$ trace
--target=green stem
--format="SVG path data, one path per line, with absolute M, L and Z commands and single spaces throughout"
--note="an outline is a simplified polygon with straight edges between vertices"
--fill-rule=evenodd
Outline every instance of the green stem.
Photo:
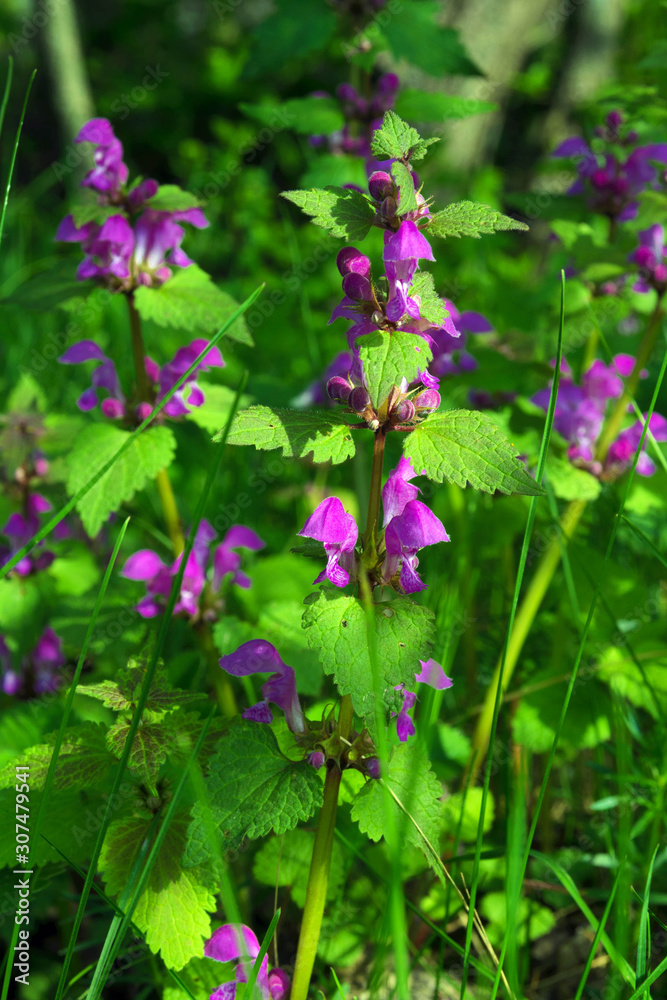
M 375 434 L 374 438 L 373 457 L 366 529 L 364 536 L 364 549 L 370 543 L 375 534 L 379 518 L 382 483 L 382 474 L 385 443 L 385 432 L 381 427 Z
M 216 694 L 223 716 L 232 717 L 239 713 L 234 691 L 228 676 L 219 666 L 219 655 L 214 645 L 210 624 L 206 622 L 201 622 L 197 630 L 201 645 L 206 657 L 209 677 Z
M 333 763 L 325 779 L 323 803 L 318 820 L 309 874 L 306 899 L 297 952 L 290 1000 L 307 1000 L 308 992 L 319 939 L 326 898 L 334 837 L 339 787 L 342 773 L 337 764 Z M 344 740 L 349 737 L 353 719 L 351 697 L 347 695 L 342 698 L 338 723 L 338 733 Z
M 182 531 L 181 522 L 175 498 L 169 477 L 166 469 L 162 469 L 158 473 L 155 480 L 165 521 L 175 557 L 179 556 L 184 549 L 185 539 Z M 126 295 L 129 313 L 132 351 L 137 385 L 138 402 L 150 402 L 151 391 L 145 367 L 145 350 L 142 333 L 140 316 L 134 304 L 132 293 Z
M 586 508 L 586 501 L 575 500 L 569 503 L 561 518 L 559 532 L 546 549 L 516 615 L 508 646 L 503 675 L 502 690 L 506 690 L 533 622 L 560 562 L 563 549 L 571 539 Z M 630 401 L 638 384 L 641 372 L 651 356 L 661 325 L 663 315 L 659 298 L 640 345 L 632 374 L 628 377 L 623 393 L 603 427 L 596 451 L 596 459 L 603 463 L 610 445 L 618 435 Z M 501 672 L 501 662 L 496 667 L 493 680 L 487 692 L 474 734 L 470 767 L 471 780 L 474 781 L 486 754 L 489 742 L 496 694 Z

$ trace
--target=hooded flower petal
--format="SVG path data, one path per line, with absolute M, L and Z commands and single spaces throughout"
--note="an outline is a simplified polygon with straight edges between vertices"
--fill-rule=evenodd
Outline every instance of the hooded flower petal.
M 306 729 L 304 717 L 297 694 L 294 670 L 283 662 L 276 648 L 270 643 L 264 640 L 250 640 L 239 647 L 235 652 L 220 659 L 220 666 L 226 671 L 234 676 L 248 676 L 255 673 L 271 672 L 272 676 L 261 686 L 265 702 L 271 702 L 283 710 L 289 727 L 293 733 L 302 733 Z M 242 715 L 247 718 L 252 718 L 256 721 L 270 721 L 270 712 L 261 719 L 257 715 L 260 705 L 256 705 Z
M 409 460 L 402 456 L 397 466 L 389 476 L 382 490 L 382 500 L 384 516 L 384 527 L 393 518 L 403 513 L 404 508 L 410 501 L 415 500 L 421 491 L 409 481 L 418 475 Z
M 143 581 L 149 580 L 156 576 L 160 570 L 165 570 L 169 568 L 166 565 L 154 551 L 145 549 L 137 551 L 127 559 L 123 568 L 120 574 L 129 579 Z
M 328 497 L 321 503 L 307 520 L 299 535 L 323 542 L 328 559 L 326 568 L 314 581 L 319 582 L 326 577 L 336 586 L 343 587 L 348 584 L 355 564 L 354 551 L 358 536 L 358 528 L 352 515 L 346 513 L 340 500 L 336 497 Z
M 421 671 L 416 676 L 417 682 L 424 683 L 437 690 L 441 690 L 446 689 L 452 686 L 453 682 L 449 677 L 447 677 L 442 666 L 433 659 L 425 661 L 420 661 Z

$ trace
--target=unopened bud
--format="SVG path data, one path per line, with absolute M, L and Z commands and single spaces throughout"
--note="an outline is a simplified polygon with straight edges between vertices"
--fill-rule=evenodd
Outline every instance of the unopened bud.
M 340 273 L 344 276 L 350 273 L 355 273 L 360 274 L 366 277 L 370 274 L 371 266 L 370 259 L 354 247 L 344 247 L 337 255 L 336 262 Z
M 370 194 L 373 199 L 378 202 L 383 202 L 385 199 L 393 194 L 393 182 L 391 176 L 384 171 L 376 171 L 370 176 L 368 184 Z
M 623 118 L 620 112 L 615 110 L 609 112 L 606 118 L 606 122 L 609 128 L 616 130 L 623 122 Z
M 360 413 L 363 412 L 370 403 L 370 396 L 366 388 L 362 386 L 360 386 L 353 389 L 350 393 L 348 399 L 349 404 L 355 411 Z
M 371 284 L 368 278 L 358 273 L 348 273 L 343 279 L 342 285 L 343 291 L 346 296 L 354 301 L 371 301 L 373 297 L 372 288 Z
M 125 409 L 123 403 L 119 400 L 112 398 L 107 398 L 101 402 L 101 411 L 108 419 L 121 419 L 124 415 Z
M 141 402 L 136 408 L 136 416 L 139 421 L 142 422 L 149 417 L 151 413 L 153 408 L 150 404 L 146 402 Z
M 318 769 L 324 765 L 326 759 L 324 753 L 320 751 L 313 751 L 307 755 L 306 759 L 309 764 Z
M 364 762 L 366 774 L 373 779 L 379 779 L 381 775 L 380 762 L 378 758 L 367 758 Z
M 421 409 L 435 410 L 439 407 L 441 400 L 439 392 L 434 389 L 426 389 L 417 395 L 414 399 L 414 404 L 416 408 Z
M 397 212 L 397 203 L 395 198 L 389 196 L 384 199 L 381 206 L 381 216 L 386 219 L 391 219 L 395 217 Z
M 398 420 L 402 423 L 408 422 L 414 419 L 415 413 L 415 406 L 412 401 L 408 399 L 404 399 L 396 408 L 394 412 Z
M 339 402 L 346 402 L 352 391 L 352 387 L 346 379 L 340 376 L 334 376 L 327 382 L 327 393 L 330 399 Z

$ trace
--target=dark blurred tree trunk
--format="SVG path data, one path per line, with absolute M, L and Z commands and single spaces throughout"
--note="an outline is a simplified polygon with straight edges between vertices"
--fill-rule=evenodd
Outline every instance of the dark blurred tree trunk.
M 65 143 L 69 143 L 85 122 L 94 116 L 94 105 L 83 55 L 75 8 L 73 0 L 60 0 L 53 7 L 44 29 L 44 43 L 48 58 L 49 72 L 53 85 L 53 99 Z

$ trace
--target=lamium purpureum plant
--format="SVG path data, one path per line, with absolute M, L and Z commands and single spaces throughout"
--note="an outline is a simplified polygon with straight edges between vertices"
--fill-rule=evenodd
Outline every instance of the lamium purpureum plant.
M 372 155 L 389 169 L 371 174 L 368 194 L 348 188 L 285 192 L 285 196 L 345 244 L 337 256 L 344 297 L 331 318 L 353 321 L 346 335 L 345 369 L 330 377 L 326 390 L 335 407 L 292 410 L 256 405 L 236 414 L 228 443 L 266 449 L 281 448 L 285 458 L 312 455 L 314 462 L 342 463 L 353 457 L 359 436 L 373 438 L 368 509 L 364 525 L 358 525 L 337 496 L 327 496 L 307 519 L 299 534 L 308 541 L 297 549 L 324 562 L 314 581 L 322 586 L 307 599 L 302 623 L 311 646 L 339 695 L 319 718 L 311 718 L 297 696 L 294 669 L 282 660 L 281 650 L 258 634 L 219 661 L 224 672 L 236 678 L 268 673 L 261 699 L 229 727 L 210 760 L 207 782 L 208 802 L 195 803 L 184 858 L 186 866 L 206 865 L 220 849 L 237 849 L 245 838 L 285 832 L 319 812 L 291 993 L 292 1000 L 306 1000 L 325 906 L 339 788 L 345 769 L 359 769 L 367 780 L 352 802 L 352 816 L 373 841 L 388 833 L 386 809 L 406 808 L 411 818 L 404 835 L 435 863 L 427 845 L 438 842 L 431 809 L 440 792 L 417 741 L 412 716 L 421 683 L 445 690 L 452 682 L 430 654 L 436 638 L 434 613 L 412 597 L 428 588 L 419 571 L 419 552 L 425 547 L 451 541 L 445 527 L 422 500 L 415 480 L 420 476 L 490 492 L 540 494 L 541 488 L 526 470 L 512 446 L 484 413 L 442 409 L 438 377 L 428 370 L 442 330 L 453 339 L 460 335 L 422 262 L 435 259 L 430 239 L 527 228 L 487 206 L 464 202 L 434 212 L 413 170 L 434 140 L 426 140 L 390 110 L 372 140 Z M 382 232 L 383 274 L 373 276 L 370 259 L 355 246 L 376 228 Z M 384 471 L 385 442 L 390 433 L 404 436 L 403 456 L 387 477 Z M 270 705 L 283 711 L 277 721 Z

